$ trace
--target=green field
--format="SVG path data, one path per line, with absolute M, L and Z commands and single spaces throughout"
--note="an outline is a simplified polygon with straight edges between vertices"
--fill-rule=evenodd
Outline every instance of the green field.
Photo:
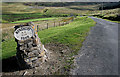
M 73 50 L 74 50 L 74 53 L 71 54 L 77 54 L 77 52 L 80 48 L 82 46 L 82 42 L 84 41 L 86 36 L 87 36 L 90 29 L 90 27 L 94 26 L 95 22 L 91 19 L 86 17 L 77 17 L 77 19 L 76 19 L 72 22 L 69 24 L 62 26 L 54 27 L 41 31 L 38 32 L 40 38 L 43 44 L 52 43 L 50 42 L 56 43 L 54 42 L 61 43 L 68 46 Z M 14 42 L 14 38 L 12 38 L 3 42 L 2 43 L 2 59 L 5 59 L 10 57 L 15 56 L 16 51 L 16 47 L 17 45 L 15 41 Z
M 50 19 L 60 17 L 66 17 L 69 15 L 67 14 L 56 14 L 52 15 L 48 14 L 34 13 L 30 14 L 32 13 L 27 13 L 29 14 L 3 14 L 2 17 L 2 23 L 14 23 L 19 22 L 17 23 L 21 22 L 32 21 L 43 20 L 47 20 L 47 18 Z
M 57 17 L 52 17 L 50 18 L 45 18 L 33 19 L 22 20 L 13 22 L 9 22 L 12 23 L 24 23 L 36 21 L 47 20 L 51 20 L 59 18 Z
M 112 9 L 105 9 L 104 8 L 103 13 L 102 15 L 102 10 L 100 10 L 101 6 L 101 3 L 78 3 L 80 2 L 76 3 L 56 3 L 58 2 L 54 3 L 36 3 L 38 4 L 34 3 L 17 3 L 13 2 L 15 3 L 3 3 L 2 6 L 2 23 L 6 23 L 19 21 L 23 20 L 34 19 L 44 18 L 55 17 L 67 17 L 71 15 L 71 14 L 74 15 L 88 15 L 97 16 L 102 18 L 107 19 L 114 21 L 118 21 L 119 19 L 119 9 L 118 7 L 114 8 L 112 8 L 113 5 L 115 6 L 115 4 L 110 4 L 109 5 Z M 107 3 L 104 3 L 104 7 L 108 6 L 108 5 Z
M 104 19 L 110 20 L 114 22 L 116 22 L 120 21 L 119 10 L 119 8 L 117 8 L 113 9 L 105 10 L 101 11 L 99 10 L 93 11 L 89 14 L 87 14 L 93 16 L 98 17 Z
M 26 5 L 27 3 L 3 3 L 2 6 L 2 10 L 3 8 L 2 13 L 2 23 L 6 23 L 18 21 L 32 19 L 44 18 L 53 17 L 67 17 L 71 15 L 71 14 L 73 15 L 77 15 L 81 14 L 81 15 L 85 14 L 89 12 L 89 9 L 94 9 L 94 7 L 98 6 L 96 5 L 75 5 L 75 4 L 70 6 L 66 6 L 62 7 L 63 6 L 57 7 L 49 6 L 49 7 L 38 5 L 33 4 L 35 3 L 28 3 L 30 5 Z M 82 9 L 79 10 L 79 8 L 80 8 L 87 9 L 83 11 Z M 67 5 L 69 5 L 68 2 Z M 52 4 L 54 4 L 53 2 Z M 34 8 L 31 8 L 32 7 Z M 37 8 L 38 7 L 40 8 Z

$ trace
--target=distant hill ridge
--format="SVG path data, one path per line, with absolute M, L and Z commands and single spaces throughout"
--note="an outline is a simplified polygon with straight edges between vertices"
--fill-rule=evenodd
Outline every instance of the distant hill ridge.
M 4 2 L 119 2 L 120 0 L 1 0 Z
M 111 9 L 118 8 L 120 7 L 120 2 L 37 2 L 33 3 L 25 3 L 25 5 L 35 6 L 33 5 L 37 6 L 35 5 L 40 6 L 54 7 L 61 7 L 75 5 L 93 5 L 100 4 L 99 9 L 100 11 L 102 8 L 102 3 L 103 5 L 103 10 L 107 9 Z

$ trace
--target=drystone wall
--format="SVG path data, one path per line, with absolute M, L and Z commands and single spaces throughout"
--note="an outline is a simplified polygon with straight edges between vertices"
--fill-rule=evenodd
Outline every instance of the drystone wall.
M 31 22 L 23 25 L 17 25 L 13 28 L 15 28 L 15 30 L 14 34 L 15 40 L 17 43 L 17 51 L 16 56 L 18 63 L 21 69 L 22 68 L 32 68 L 40 66 L 41 63 L 45 61 L 47 61 L 48 57 L 48 52 L 45 48 L 43 44 L 41 42 L 39 37 L 38 36 L 37 31 L 35 25 Z

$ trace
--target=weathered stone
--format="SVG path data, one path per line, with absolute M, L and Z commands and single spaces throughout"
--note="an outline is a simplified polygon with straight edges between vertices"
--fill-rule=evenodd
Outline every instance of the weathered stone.
M 41 64 L 40 63 L 44 62 L 47 58 L 47 51 L 40 41 L 40 39 L 36 33 L 35 29 L 34 28 L 34 24 L 32 23 L 28 23 L 30 24 L 27 24 L 23 26 L 24 25 L 20 26 L 22 25 L 18 26 L 15 26 L 15 30 L 20 27 L 23 27 L 23 28 L 20 29 L 24 29 L 24 27 L 24 26 L 28 26 L 33 27 L 33 33 L 34 31 L 33 35 L 34 34 L 31 38 L 24 40 L 20 41 L 22 40 L 19 40 L 15 39 L 17 43 L 17 51 L 16 56 L 18 60 L 18 62 L 20 66 L 20 67 L 25 68 L 32 68 L 37 67 Z M 24 37 L 23 35 L 22 37 Z
M 18 48 L 20 48 L 20 50 L 24 50 L 24 48 L 22 46 Z

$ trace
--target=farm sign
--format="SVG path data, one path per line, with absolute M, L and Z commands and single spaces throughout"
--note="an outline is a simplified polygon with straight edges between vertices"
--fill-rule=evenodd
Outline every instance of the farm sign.
M 32 27 L 28 26 L 24 26 L 24 27 L 17 28 L 14 33 L 14 37 L 18 40 L 26 40 L 32 37 L 34 32 L 33 31 Z
M 17 46 L 16 50 L 17 48 L 16 56 L 18 64 L 21 69 L 30 68 L 32 68 L 39 67 L 41 62 L 42 64 L 45 60 L 46 62 L 48 58 L 47 55 L 47 51 L 44 46 L 41 42 L 39 37 L 38 36 L 37 32 L 35 31 L 37 31 L 35 25 L 31 22 L 21 25 L 17 25 L 13 28 L 15 28 L 14 35 L 16 43 L 17 41 Z

